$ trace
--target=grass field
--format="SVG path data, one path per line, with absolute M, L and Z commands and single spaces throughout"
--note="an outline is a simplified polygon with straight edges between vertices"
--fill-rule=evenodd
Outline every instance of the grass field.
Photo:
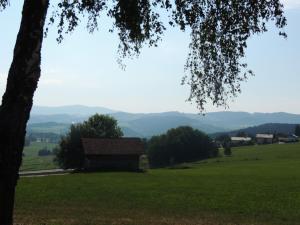
M 157 169 L 144 173 L 110 172 L 29 178 L 22 178 L 17 188 L 16 205 L 16 222 L 22 224 L 67 224 L 82 225 L 86 224 L 147 225 L 165 225 L 169 224 L 176 225 L 230 225 L 237 224 L 250 225 L 296 225 L 300 224 L 300 143 L 292 144 L 243 147 L 233 149 L 233 156 L 207 160 L 192 164 L 189 169 Z
M 28 127 L 29 131 L 35 133 L 49 133 L 60 134 L 58 135 L 64 134 L 69 130 L 70 124 L 63 123 L 47 122 L 45 123 L 37 123 L 29 124 Z
M 57 168 L 57 164 L 56 166 L 53 162 L 54 155 L 46 156 L 38 156 L 38 152 L 39 150 L 45 148 L 43 147 L 47 147 L 47 149 L 51 150 L 57 145 L 52 143 L 38 142 L 33 142 L 30 144 L 31 145 L 24 148 L 24 155 L 21 168 L 20 170 L 23 171 L 35 170 L 52 169 Z

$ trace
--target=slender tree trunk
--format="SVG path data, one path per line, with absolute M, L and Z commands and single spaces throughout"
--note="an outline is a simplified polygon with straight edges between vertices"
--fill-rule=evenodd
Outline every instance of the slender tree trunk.
M 49 0 L 24 0 L 24 4 L 22 14 L 22 19 L 14 50 L 13 61 L 10 68 L 8 76 L 6 90 L 3 96 L 0 108 L 0 197 L 0 225 L 11 225 L 13 222 L 13 214 L 15 187 L 17 183 L 19 169 L 22 159 L 22 153 L 26 131 L 26 126 L 32 106 L 34 93 L 36 89 L 40 75 L 41 53 L 41 49 L 43 37 L 43 31 Z

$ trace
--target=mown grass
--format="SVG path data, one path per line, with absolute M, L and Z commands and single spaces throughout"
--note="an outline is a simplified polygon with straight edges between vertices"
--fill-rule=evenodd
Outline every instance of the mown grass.
M 70 126 L 70 124 L 63 123 L 47 122 L 49 123 L 45 122 L 47 123 L 37 123 L 29 124 L 28 129 L 31 131 L 29 132 L 38 133 L 52 133 L 62 135 L 60 134 L 65 134 L 68 130 Z
M 52 150 L 56 145 L 57 144 L 42 142 L 31 142 L 30 146 L 26 146 L 23 151 L 24 155 L 22 162 L 22 165 L 20 169 L 22 171 L 42 170 L 47 169 L 52 169 L 57 168 L 57 166 L 53 161 L 54 156 L 53 155 L 45 156 L 38 156 L 38 151 L 46 147 L 47 147 L 48 150 Z
M 233 149 L 233 156 L 207 160 L 189 165 L 190 169 L 155 169 L 146 173 L 104 172 L 85 174 L 74 174 L 63 176 L 57 176 L 26 178 L 21 179 L 17 189 L 16 206 L 16 222 L 30 224 L 132 224 L 136 225 L 159 224 L 209 224 L 213 225 L 220 224 L 257 224 L 272 224 L 293 225 L 300 224 L 300 144 L 277 145 L 253 146 Z

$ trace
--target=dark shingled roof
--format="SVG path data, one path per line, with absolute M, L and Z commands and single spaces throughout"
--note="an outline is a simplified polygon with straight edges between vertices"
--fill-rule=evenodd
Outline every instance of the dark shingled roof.
M 82 143 L 85 154 L 86 155 L 140 155 L 144 154 L 144 147 L 142 142 L 140 138 L 113 138 L 109 139 L 107 138 L 103 139 L 87 138 L 82 138 Z

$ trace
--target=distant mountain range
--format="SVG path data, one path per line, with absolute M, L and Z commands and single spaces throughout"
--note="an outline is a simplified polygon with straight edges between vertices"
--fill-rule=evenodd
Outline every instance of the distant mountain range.
M 94 107 L 79 105 L 71 105 L 69 106 L 58 106 L 54 107 L 44 106 L 34 106 L 32 109 L 31 114 L 44 115 L 62 114 L 79 115 L 89 115 L 97 113 L 107 114 L 108 113 L 113 113 L 117 111 L 113 110 L 103 107 Z
M 278 113 L 258 113 L 236 112 L 219 112 L 207 113 L 205 116 L 197 114 L 174 112 L 152 113 L 130 113 L 117 111 L 102 107 L 90 107 L 78 105 L 71 106 L 52 107 L 38 106 L 34 106 L 31 115 L 27 130 L 30 132 L 36 131 L 43 132 L 41 131 L 49 132 L 50 130 L 55 133 L 62 134 L 66 132 L 71 123 L 75 123 L 84 121 L 90 116 L 96 113 L 103 114 L 108 114 L 117 119 L 120 126 L 123 130 L 125 136 L 133 136 L 148 137 L 163 133 L 169 129 L 185 125 L 191 126 L 207 133 L 226 132 L 224 131 L 236 130 L 256 126 L 263 124 L 271 123 L 300 124 L 300 115 L 280 112 Z
M 230 136 L 236 136 L 238 133 L 243 132 L 250 136 L 254 136 L 259 133 L 263 133 L 276 134 L 274 133 L 281 134 L 294 134 L 295 130 L 295 128 L 297 124 L 292 124 L 274 123 L 266 123 L 268 124 L 257 125 L 259 126 L 254 126 L 242 129 L 226 132 L 216 133 L 212 134 L 213 138 L 222 134 L 227 134 Z

